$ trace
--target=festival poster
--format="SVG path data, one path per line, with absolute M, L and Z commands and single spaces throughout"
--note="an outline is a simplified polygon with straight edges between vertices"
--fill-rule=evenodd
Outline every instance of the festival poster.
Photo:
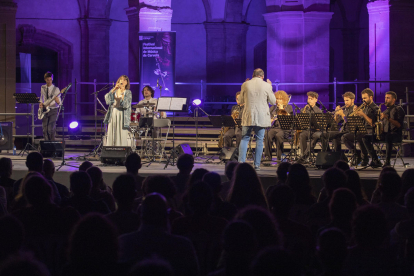
M 164 97 L 174 97 L 175 81 L 175 68 L 176 32 L 139 32 L 140 58 L 140 91 L 142 91 L 143 87 L 149 85 L 154 89 L 155 93 L 154 98 Z M 144 98 L 140 92 L 140 94 L 140 100 Z

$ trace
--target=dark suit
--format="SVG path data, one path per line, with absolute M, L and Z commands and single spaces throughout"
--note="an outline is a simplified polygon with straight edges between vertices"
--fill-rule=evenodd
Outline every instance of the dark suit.
M 278 120 L 276 120 L 268 131 L 267 130 L 266 137 L 265 156 L 271 159 L 272 157 L 272 148 L 273 140 L 275 140 L 276 144 L 277 159 L 281 161 L 281 155 L 283 151 L 283 145 L 284 139 L 288 137 L 289 132 L 287 131 L 282 130 L 280 124 Z M 275 106 L 270 107 L 270 117 L 273 118 L 278 113 L 279 109 L 276 104 Z M 285 109 L 284 109 L 287 113 L 291 115 L 293 114 L 293 110 L 291 105 L 287 105 Z
M 392 124 L 385 118 L 382 120 L 384 133 L 383 131 L 382 138 L 386 144 L 386 160 L 389 164 L 391 158 L 392 148 L 392 143 L 397 143 L 402 141 L 402 133 L 404 122 L 405 113 L 402 107 L 394 105 L 387 108 L 383 113 L 384 115 L 388 115 L 388 118 L 398 121 L 400 124 L 400 128 Z

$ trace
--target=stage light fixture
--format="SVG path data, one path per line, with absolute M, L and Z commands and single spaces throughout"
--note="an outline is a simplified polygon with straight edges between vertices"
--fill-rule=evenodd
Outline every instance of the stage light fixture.
M 70 141 L 71 140 L 76 140 L 80 139 L 79 137 L 81 133 L 81 125 L 76 121 L 72 121 L 69 125 L 68 132 Z
M 194 99 L 192 102 L 192 103 L 194 106 L 198 106 L 201 105 L 202 101 L 199 99 Z

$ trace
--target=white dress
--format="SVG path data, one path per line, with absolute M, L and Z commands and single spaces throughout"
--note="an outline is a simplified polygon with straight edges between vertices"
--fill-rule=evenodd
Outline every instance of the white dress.
M 125 147 L 130 145 L 129 140 L 129 130 L 123 127 L 123 111 L 120 102 L 122 100 L 122 96 L 118 98 L 115 93 L 114 98 L 115 102 L 114 103 L 112 109 L 111 117 L 108 124 L 107 141 L 106 146 L 125 146 Z

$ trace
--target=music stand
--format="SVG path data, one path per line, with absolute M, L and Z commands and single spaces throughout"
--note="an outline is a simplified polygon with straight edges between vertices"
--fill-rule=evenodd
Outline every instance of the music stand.
M 218 128 L 222 128 L 223 131 L 225 127 L 236 127 L 236 123 L 232 116 L 228 115 L 210 115 L 208 117 L 213 126 L 214 127 Z M 222 151 L 222 148 L 218 150 L 218 152 L 209 157 L 205 162 L 206 163 L 208 163 L 213 157 L 217 155 L 219 156 Z
M 350 163 L 351 163 L 357 160 L 357 151 L 356 147 L 357 143 L 357 134 L 367 134 L 367 131 L 365 127 L 365 120 L 362 118 L 358 116 L 352 116 L 347 118 L 347 128 L 349 128 L 349 131 L 354 133 L 354 152 L 352 157 L 351 158 Z M 355 168 L 357 168 L 358 164 L 356 164 Z
M 175 113 L 178 112 L 187 112 L 188 110 L 187 98 L 173 97 L 160 97 L 158 101 L 158 111 L 163 112 L 168 111 L 172 111 L 173 113 L 173 145 L 170 156 L 168 158 L 165 165 L 164 169 L 166 169 L 171 162 L 171 156 L 172 158 L 172 164 L 170 165 L 176 165 L 175 159 L 176 157 L 178 158 L 175 153 Z
M 13 96 L 16 100 L 17 103 L 27 104 L 27 108 L 30 103 L 32 116 L 34 116 L 33 104 L 38 104 L 39 102 L 39 97 L 34 93 L 14 93 Z M 38 151 L 30 142 L 29 144 L 29 116 L 27 116 L 27 142 L 24 148 L 19 154 L 19 155 L 23 156 L 25 152 L 29 153 L 30 149 Z M 31 142 L 34 143 L 34 141 Z
M 294 157 L 293 156 L 293 154 L 296 161 L 297 156 L 297 152 L 294 143 L 292 135 L 292 131 L 294 131 L 294 129 L 297 129 L 299 123 L 296 116 L 292 115 L 278 115 L 277 119 L 278 119 L 281 129 L 285 131 L 289 131 L 290 133 L 291 139 L 289 139 L 289 144 L 291 145 L 291 149 L 289 153 L 282 161 L 287 159 L 290 156 Z

